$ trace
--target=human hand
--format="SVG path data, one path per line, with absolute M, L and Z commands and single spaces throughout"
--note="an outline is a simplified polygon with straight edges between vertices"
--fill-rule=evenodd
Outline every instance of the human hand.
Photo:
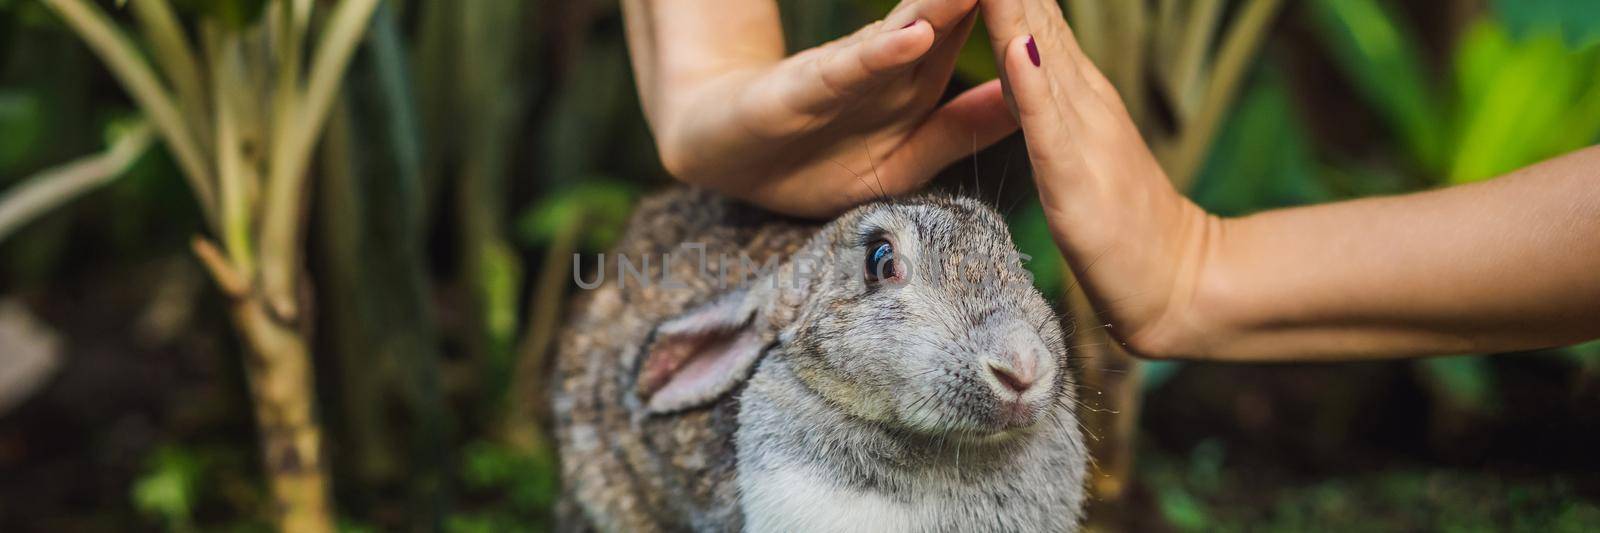
M 982 0 L 982 9 L 1002 69 L 1007 99 L 1014 105 L 1026 140 L 1040 197 L 1053 235 L 1094 306 L 1113 334 L 1135 353 L 1168 353 L 1186 348 L 1170 346 L 1183 332 L 1195 329 L 1194 315 L 1186 312 L 1193 303 L 1210 237 L 1218 233 L 1221 223 L 1176 191 L 1139 133 L 1113 86 L 1082 52 L 1055 0 Z
M 657 79 L 634 50 L 636 69 L 642 71 L 641 88 L 663 162 L 674 176 L 778 211 L 801 216 L 829 216 L 871 197 L 909 192 L 930 179 L 944 167 L 1004 138 L 1016 129 L 1015 120 L 1005 106 L 998 81 L 980 85 L 935 109 L 953 71 L 957 54 L 971 32 L 976 0 L 905 0 L 884 18 L 846 37 L 784 58 L 781 39 L 765 43 L 743 42 L 738 52 L 656 43 L 656 53 L 696 56 L 659 58 L 665 66 Z M 670 15 L 663 6 L 657 27 L 680 26 L 671 17 L 704 17 L 706 12 L 681 9 Z M 781 33 L 773 15 L 768 33 Z M 719 53 L 729 56 L 725 61 L 705 58 Z
M 1246 361 L 1337 361 L 1405 356 L 1515 351 L 1577 343 L 1600 335 L 1596 315 L 1600 292 L 1600 242 L 1592 238 L 1600 228 L 1600 147 L 1589 148 L 1484 182 L 1416 193 L 1272 210 L 1229 220 L 1210 215 L 1176 191 L 1138 132 L 1113 87 L 1080 50 L 1055 0 L 981 0 L 981 8 L 1001 64 L 1006 96 L 1017 110 L 1050 229 L 1103 323 L 1132 353 L 1151 357 Z

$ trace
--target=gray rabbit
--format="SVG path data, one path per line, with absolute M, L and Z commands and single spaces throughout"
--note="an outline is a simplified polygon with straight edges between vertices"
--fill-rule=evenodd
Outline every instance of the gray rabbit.
M 561 520 L 564 529 L 612 531 L 1060 531 L 1075 530 L 1080 522 L 1087 454 L 1073 409 L 1075 383 L 1057 316 L 1033 287 L 998 213 L 974 200 L 935 196 L 872 202 L 821 226 L 776 216 L 701 190 L 678 188 L 643 201 L 617 250 L 602 260 L 603 284 L 585 293 L 561 341 L 552 396 L 565 491 Z

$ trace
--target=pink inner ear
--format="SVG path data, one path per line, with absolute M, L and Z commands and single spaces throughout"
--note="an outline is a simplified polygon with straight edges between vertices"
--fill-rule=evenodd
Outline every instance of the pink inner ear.
M 747 376 L 765 346 L 759 337 L 744 330 L 737 330 L 703 335 L 696 339 L 674 342 L 664 339 L 662 344 L 651 351 L 639 383 L 640 393 L 648 397 L 648 410 L 658 413 L 680 410 L 710 402 L 730 390 Z

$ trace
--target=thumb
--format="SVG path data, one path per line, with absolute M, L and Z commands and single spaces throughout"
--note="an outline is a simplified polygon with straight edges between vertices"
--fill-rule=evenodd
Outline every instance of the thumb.
M 851 96 L 869 88 L 888 74 L 895 73 L 921 59 L 933 47 L 935 30 L 927 21 L 917 20 L 901 28 L 886 30 L 879 24 L 862 29 L 867 35 L 856 38 L 849 38 L 803 52 L 791 58 L 769 80 L 773 84 L 764 90 L 782 101 L 783 108 L 805 114 L 819 114 L 835 109 Z

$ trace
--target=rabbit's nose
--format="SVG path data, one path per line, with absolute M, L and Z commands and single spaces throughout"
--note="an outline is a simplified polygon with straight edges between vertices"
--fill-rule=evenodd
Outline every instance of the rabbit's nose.
M 1022 394 L 1029 390 L 1036 381 L 1038 376 L 1037 366 L 1037 358 L 1030 353 L 1010 353 L 998 358 L 991 359 L 987 364 L 990 370 L 1004 388 L 1018 395 Z

